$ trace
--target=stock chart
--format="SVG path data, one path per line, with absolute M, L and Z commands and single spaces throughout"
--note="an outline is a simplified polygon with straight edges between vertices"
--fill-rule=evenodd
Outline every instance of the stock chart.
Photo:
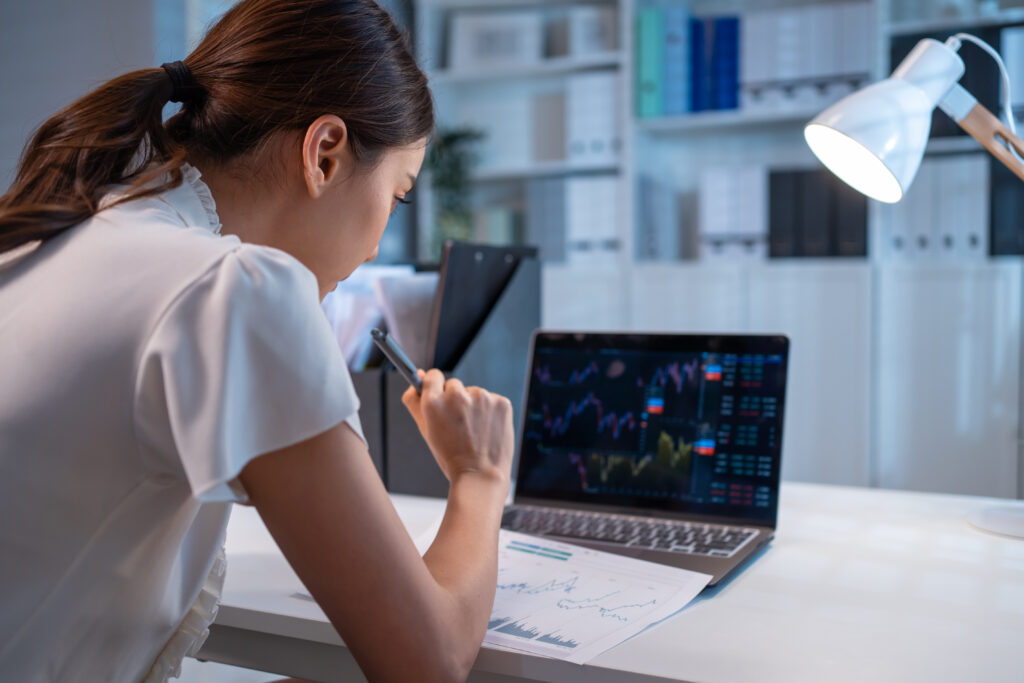
M 626 350 L 542 349 L 535 355 L 523 434 L 521 479 L 528 490 L 570 492 L 577 498 L 588 495 L 613 495 L 751 507 L 765 506 L 770 496 L 769 484 L 776 475 L 780 416 L 779 396 L 784 379 L 780 356 L 698 352 L 687 354 Z

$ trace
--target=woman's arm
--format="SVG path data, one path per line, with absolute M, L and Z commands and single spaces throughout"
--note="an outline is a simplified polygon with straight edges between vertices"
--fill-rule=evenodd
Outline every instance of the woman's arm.
M 510 405 L 506 399 L 473 387 L 466 389 L 456 379 L 445 382 L 440 372 L 425 373 L 422 398 L 410 391 L 403 397 L 451 484 L 447 509 L 436 540 L 422 560 L 400 521 L 361 440 L 344 423 L 302 443 L 256 458 L 242 471 L 241 480 L 257 510 L 289 562 L 330 619 L 370 680 L 460 681 L 467 676 L 483 638 L 495 591 L 498 526 L 508 489 L 513 440 Z

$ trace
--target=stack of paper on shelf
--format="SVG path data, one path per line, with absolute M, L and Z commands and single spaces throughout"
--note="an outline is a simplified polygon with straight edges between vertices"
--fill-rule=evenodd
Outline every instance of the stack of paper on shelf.
M 617 263 L 621 254 L 620 213 L 621 209 L 620 184 L 617 176 L 577 176 L 566 179 L 566 217 L 567 259 L 570 263 L 582 265 L 608 265 Z
M 756 166 L 716 167 L 704 169 L 700 174 L 698 200 L 698 221 L 700 232 L 700 259 L 705 260 L 731 260 L 742 259 L 763 260 L 767 254 L 767 176 L 766 169 Z
M 575 5 L 568 8 L 568 38 L 569 54 L 576 57 L 584 57 L 609 53 L 617 49 L 617 8 L 611 4 L 603 5 Z
M 574 74 L 567 79 L 566 92 L 566 112 L 567 160 L 571 166 L 584 168 L 614 164 L 618 161 L 621 150 L 621 135 L 623 128 L 620 105 L 621 80 L 617 72 L 597 71 Z
M 451 16 L 448 67 L 454 71 L 471 71 L 498 67 L 517 66 L 540 62 L 543 57 L 544 26 L 541 13 L 533 10 L 506 10 L 502 11 L 458 11 Z

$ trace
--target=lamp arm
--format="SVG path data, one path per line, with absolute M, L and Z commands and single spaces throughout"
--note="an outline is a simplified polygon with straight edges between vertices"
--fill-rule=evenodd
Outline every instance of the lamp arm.
M 939 103 L 939 107 L 963 129 L 980 143 L 994 156 L 1024 182 L 1024 164 L 1021 160 L 1024 155 L 1024 142 L 999 119 L 980 103 L 959 84 L 955 84 Z
M 1024 164 L 1020 159 L 1024 154 L 1024 142 L 1012 132 L 1005 124 L 982 105 L 978 103 L 962 119 L 957 121 L 958 125 L 983 145 L 987 150 L 1020 178 L 1024 181 Z M 1016 150 L 1018 156 L 1015 156 L 1010 147 Z

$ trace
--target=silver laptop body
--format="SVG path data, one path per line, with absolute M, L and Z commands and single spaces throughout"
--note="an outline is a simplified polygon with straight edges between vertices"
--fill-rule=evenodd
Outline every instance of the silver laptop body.
M 527 383 L 520 416 L 518 462 L 514 503 L 506 509 L 502 527 L 711 574 L 713 587 L 758 553 L 772 538 L 776 522 L 789 339 L 779 335 L 716 335 L 629 333 L 561 332 L 538 330 L 532 337 Z

